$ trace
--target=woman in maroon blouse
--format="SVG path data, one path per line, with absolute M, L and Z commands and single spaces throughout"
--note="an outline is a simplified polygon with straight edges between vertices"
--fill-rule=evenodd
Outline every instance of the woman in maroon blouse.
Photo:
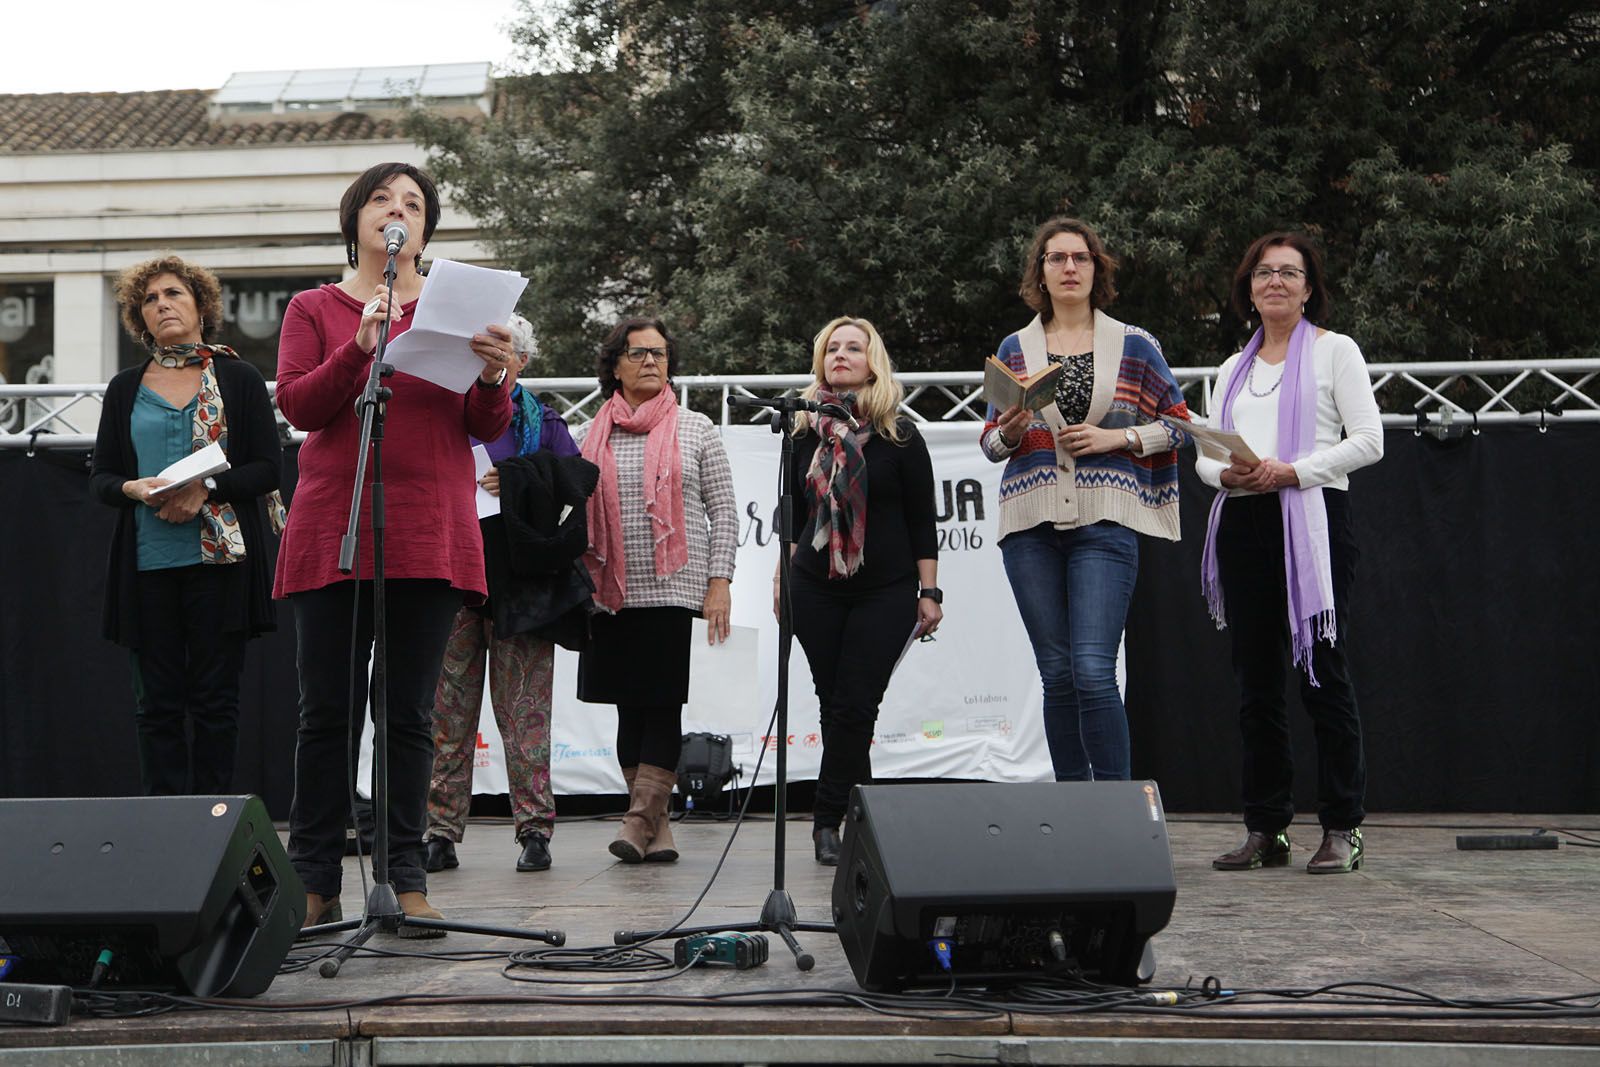
M 353 483 L 361 420 L 354 406 L 367 380 L 381 324 L 387 315 L 392 339 L 405 331 L 423 285 L 420 255 L 440 220 L 439 196 L 429 176 L 410 164 L 388 163 L 369 168 L 345 191 L 339 210 L 352 277 L 296 295 L 284 315 L 277 373 L 277 401 L 288 422 L 309 434 L 298 455 L 299 476 L 279 556 L 274 596 L 291 600 L 296 623 L 300 694 L 295 793 L 290 814 L 289 855 L 307 890 L 307 925 L 338 920 L 348 798 L 347 748 L 360 740 L 368 663 L 372 641 L 372 539 L 369 510 L 362 508 L 357 581 L 336 569 Z M 401 372 L 390 377 L 384 446 L 390 878 L 406 915 L 437 918 L 426 897 L 422 839 L 431 766 L 433 697 L 452 620 L 465 599 L 481 601 L 486 591 L 481 538 L 474 505 L 475 477 L 468 436 L 493 441 L 510 424 L 510 330 L 491 324 L 471 342 L 485 368 L 465 396 Z M 397 257 L 393 307 L 386 298 L 384 228 L 399 220 L 411 235 Z M 405 927 L 412 936 L 433 936 L 431 929 Z M 359 605 L 351 633 L 353 600 Z

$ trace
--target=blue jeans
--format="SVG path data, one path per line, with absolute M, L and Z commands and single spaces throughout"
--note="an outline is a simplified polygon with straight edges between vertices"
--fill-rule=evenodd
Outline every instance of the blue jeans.
M 1033 649 L 1043 685 L 1043 724 L 1057 781 L 1124 780 L 1130 778 L 1130 751 L 1126 713 L 1116 681 L 1115 661 L 1138 569 L 1138 536 L 1130 529 L 1109 521 L 1061 531 L 1046 523 L 1009 535 L 1001 543 L 1004 565 Z

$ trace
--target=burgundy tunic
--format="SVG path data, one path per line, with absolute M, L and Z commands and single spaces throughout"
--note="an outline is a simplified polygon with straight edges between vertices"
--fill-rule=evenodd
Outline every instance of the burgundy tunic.
M 278 558 L 274 598 L 319 588 L 347 578 L 337 570 L 339 544 L 346 526 L 361 424 L 354 405 L 366 382 L 372 359 L 354 341 L 364 305 L 332 284 L 297 294 L 287 308 L 281 333 L 277 372 L 277 404 L 289 423 L 309 434 L 299 453 L 299 473 Z M 388 578 L 443 579 L 480 601 L 486 593 L 482 541 L 476 514 L 474 468 L 468 436 L 491 441 L 505 432 L 511 417 L 509 382 L 495 389 L 469 388 L 465 396 L 398 371 L 386 380 L 393 394 L 387 406 L 382 456 L 386 506 L 385 573 Z M 359 538 L 359 578 L 372 577 L 371 513 L 363 502 Z M 390 336 L 399 336 L 409 327 L 416 304 L 412 301 Z M 367 498 L 374 471 L 368 463 Z

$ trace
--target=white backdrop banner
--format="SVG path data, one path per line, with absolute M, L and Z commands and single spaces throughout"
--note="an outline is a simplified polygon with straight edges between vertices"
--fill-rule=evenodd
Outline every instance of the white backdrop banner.
M 967 425 L 922 427 L 934 463 L 940 587 L 945 591 L 945 617 L 934 641 L 914 643 L 898 668 L 880 709 L 872 757 L 875 777 L 962 778 L 1004 782 L 1048 780 L 1051 769 L 1043 733 L 1041 684 L 996 544 L 998 484 L 1004 466 L 987 461 L 977 446 L 978 427 Z M 777 624 L 772 611 L 772 582 L 778 548 L 774 529 L 779 441 L 767 428 L 742 426 L 723 429 L 739 504 L 740 525 L 731 623 L 758 631 L 758 685 L 753 691 L 743 679 L 696 676 L 683 722 L 684 733 L 702 730 L 729 735 L 746 785 L 764 748 L 766 752 L 756 784 L 772 783 L 775 748 L 786 744 L 790 779 L 815 779 L 821 754 L 817 701 L 802 647 L 794 641 L 790 665 L 789 727 L 781 740 L 769 726 L 777 692 Z M 554 790 L 562 794 L 621 793 L 625 789 L 614 756 L 615 712 L 611 706 L 585 704 L 575 699 L 577 655 L 557 648 L 554 679 L 552 765 Z M 503 793 L 507 790 L 502 745 L 486 693 L 477 743 L 474 791 Z M 371 723 L 357 781 L 368 781 Z M 692 700 L 701 691 L 716 694 L 704 705 Z

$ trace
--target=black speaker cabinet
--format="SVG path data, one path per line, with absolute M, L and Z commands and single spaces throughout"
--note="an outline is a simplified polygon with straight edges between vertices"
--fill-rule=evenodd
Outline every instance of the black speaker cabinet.
M 20 958 L 13 978 L 26 982 L 85 984 L 102 949 L 113 953 L 104 987 L 174 990 L 205 996 L 251 996 L 267 990 L 305 918 L 305 894 L 259 798 L 251 796 L 0 800 L 0 953 Z
M 1155 782 L 889 784 L 860 786 L 852 792 L 832 894 L 832 916 L 856 979 L 863 988 L 875 991 L 948 984 L 952 978 L 1003 981 L 1073 971 L 1103 982 L 1132 985 L 1149 979 L 1149 967 L 1141 968 L 1149 939 L 1169 922 L 1177 894 L 1163 810 Z

